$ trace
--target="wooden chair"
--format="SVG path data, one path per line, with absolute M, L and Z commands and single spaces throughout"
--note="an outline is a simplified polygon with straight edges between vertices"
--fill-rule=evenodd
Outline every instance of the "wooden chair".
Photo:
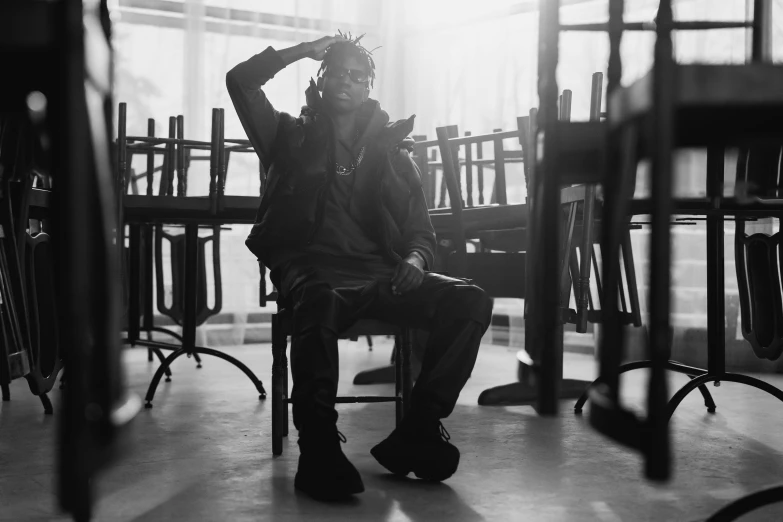
M 40 397 L 46 414 L 53 414 L 53 408 L 47 394 L 53 387 L 63 364 L 58 325 L 52 246 L 50 232 L 50 190 L 34 188 L 35 179 L 49 177 L 39 170 L 40 158 L 36 159 L 36 152 L 40 153 L 32 138 L 30 125 L 19 118 L 9 118 L 2 122 L 0 150 L 4 173 L 2 196 L 0 200 L 0 223 L 4 232 L 0 252 L 0 277 L 3 281 L 2 287 L 3 319 L 1 324 L 6 354 L 0 366 L 0 381 L 3 391 L 3 400 L 10 400 L 8 384 L 12 379 L 24 376 L 33 394 Z
M 292 315 L 289 304 L 274 289 L 270 294 L 266 294 L 266 270 L 263 264 L 259 262 L 260 272 L 260 306 L 265 307 L 268 301 L 276 301 L 279 309 L 272 316 L 272 352 L 273 356 L 272 377 L 272 424 L 273 456 L 281 455 L 283 450 L 282 439 L 288 435 L 289 425 L 288 406 L 291 401 L 289 397 L 288 362 L 286 351 L 289 338 L 292 334 Z M 396 423 L 399 425 L 410 406 L 410 398 L 413 382 L 410 362 L 413 330 L 389 323 L 375 320 L 361 319 L 339 335 L 339 339 L 353 339 L 363 336 L 395 336 L 397 339 L 394 346 L 395 392 L 393 396 L 337 396 L 336 404 L 395 402 Z
M 442 186 L 446 186 L 450 206 L 431 211 L 430 216 L 441 247 L 439 268 L 457 277 L 465 277 L 473 280 L 493 297 L 524 297 L 524 261 L 526 208 L 524 204 L 509 205 L 507 201 L 505 171 L 506 162 L 523 162 L 523 149 L 504 149 L 504 140 L 511 138 L 521 142 L 526 139 L 527 117 L 519 118 L 517 130 L 459 137 L 457 126 L 440 127 L 436 129 L 439 150 L 443 166 Z M 483 200 L 484 184 L 478 186 L 478 199 L 472 196 L 472 173 L 474 166 L 495 171 L 493 190 L 498 204 L 475 205 L 475 199 Z M 466 182 L 470 194 L 467 198 L 462 189 L 459 152 L 464 147 Z M 474 158 L 471 149 L 482 150 L 484 144 L 490 144 L 494 151 L 494 158 Z M 467 243 L 472 240 L 478 242 L 478 252 L 467 252 Z

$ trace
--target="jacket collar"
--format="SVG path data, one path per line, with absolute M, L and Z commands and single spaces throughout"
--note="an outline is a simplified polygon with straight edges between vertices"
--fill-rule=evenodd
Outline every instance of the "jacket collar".
M 412 131 L 414 124 L 415 114 L 407 119 L 389 123 L 389 115 L 381 108 L 380 103 L 372 98 L 368 99 L 361 107 L 357 115 L 357 120 L 361 134 L 356 146 L 360 147 L 371 141 L 375 141 L 381 150 L 390 150 L 400 145 L 410 148 L 408 142 L 402 143 Z M 306 104 L 302 109 L 302 116 L 314 118 L 321 114 L 325 115 L 323 99 L 312 77 L 305 93 Z

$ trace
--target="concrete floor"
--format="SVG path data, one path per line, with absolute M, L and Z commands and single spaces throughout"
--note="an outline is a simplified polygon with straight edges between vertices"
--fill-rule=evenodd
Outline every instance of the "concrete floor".
M 666 486 L 655 486 L 643 480 L 641 459 L 592 431 L 584 417 L 575 416 L 566 401 L 558 418 L 539 418 L 530 407 L 477 407 L 476 398 L 483 388 L 515 379 L 514 349 L 484 345 L 475 370 L 452 417 L 444 422 L 462 453 L 461 470 L 443 485 L 394 478 L 385 472 L 368 453 L 394 427 L 392 404 L 340 405 L 340 430 L 349 438 L 343 449 L 363 475 L 367 491 L 352 502 L 326 506 L 294 491 L 293 481 L 298 455 L 294 429 L 281 457 L 271 458 L 270 402 L 259 402 L 252 386 L 239 371 L 222 361 L 205 357 L 204 368 L 197 370 L 193 361 L 184 358 L 175 363 L 173 383 L 162 383 L 151 410 L 142 410 L 133 424 L 133 451 L 99 478 L 95 521 L 256 521 L 260 520 L 513 521 L 701 521 L 732 499 L 783 479 L 783 404 L 762 392 L 734 383 L 711 389 L 718 405 L 717 415 L 707 415 L 698 392 L 685 399 L 672 421 L 676 477 Z M 53 446 L 56 417 L 44 416 L 39 401 L 30 395 L 25 381 L 12 384 L 12 402 L 0 404 L 0 521 L 51 521 L 68 520 L 57 513 L 53 495 Z M 353 387 L 350 380 L 357 371 L 385 363 L 391 350 L 388 341 L 377 338 L 375 351 L 369 352 L 364 342 L 343 344 L 341 393 L 388 393 L 390 386 Z M 144 349 L 136 348 L 125 351 L 129 386 L 142 396 L 157 364 L 147 362 Z M 269 344 L 226 348 L 256 370 L 269 390 L 271 359 Z M 596 365 L 590 356 L 566 354 L 566 377 L 591 378 Z M 636 372 L 623 381 L 628 404 L 643 405 L 645 372 Z M 783 503 L 756 512 L 742 521 L 783 521 Z M 766 376 L 765 380 L 783 388 L 783 376 Z M 688 378 L 677 375 L 671 378 L 672 389 Z M 51 394 L 56 405 L 59 389 Z

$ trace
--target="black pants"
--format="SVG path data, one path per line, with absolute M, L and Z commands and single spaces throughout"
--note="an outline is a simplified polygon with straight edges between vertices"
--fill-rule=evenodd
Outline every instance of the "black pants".
M 458 397 L 474 367 L 481 339 L 491 321 L 492 301 L 482 289 L 463 280 L 427 272 L 420 287 L 404 295 L 394 296 L 390 284 L 395 266 L 385 262 L 364 262 L 319 255 L 296 259 L 284 265 L 273 274 L 280 290 L 293 310 L 293 329 L 291 353 L 293 418 L 297 430 L 310 423 L 335 422 L 338 414 L 334 408 L 339 374 L 337 336 L 360 318 L 370 318 L 430 331 L 421 371 L 412 392 L 411 411 L 415 414 L 435 418 L 445 418 L 452 412 Z

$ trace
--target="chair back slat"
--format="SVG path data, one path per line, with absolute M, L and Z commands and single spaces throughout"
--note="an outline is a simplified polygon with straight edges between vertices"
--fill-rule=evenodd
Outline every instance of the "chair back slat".
M 479 205 L 484 205 L 485 201 L 483 188 L 484 186 L 484 167 L 483 163 L 479 162 L 476 166 L 477 172 L 477 183 L 479 188 L 478 193 L 478 199 Z M 479 144 L 476 149 L 476 157 L 479 161 L 483 159 L 483 147 Z
M 472 144 L 465 144 L 465 172 L 466 186 L 467 206 L 470 207 L 474 206 L 473 203 L 473 158 L 472 151 L 473 147 Z M 464 136 L 471 136 L 471 132 L 467 131 Z M 479 186 L 479 191 L 481 191 L 482 186 Z M 477 148 L 481 148 L 479 143 Z
M 147 163 L 146 168 L 146 196 L 153 196 L 153 188 L 155 165 L 154 167 L 155 159 L 155 154 L 153 150 L 149 150 L 146 154 Z M 155 120 L 149 117 L 148 122 L 148 127 L 147 136 L 151 138 L 155 138 Z
M 503 205 L 507 204 L 507 192 L 505 162 L 503 144 L 503 138 L 498 138 L 493 141 L 495 162 L 494 166 L 495 170 L 495 178 L 493 186 L 492 203 L 497 203 Z M 503 129 L 496 129 L 492 132 L 499 133 Z

